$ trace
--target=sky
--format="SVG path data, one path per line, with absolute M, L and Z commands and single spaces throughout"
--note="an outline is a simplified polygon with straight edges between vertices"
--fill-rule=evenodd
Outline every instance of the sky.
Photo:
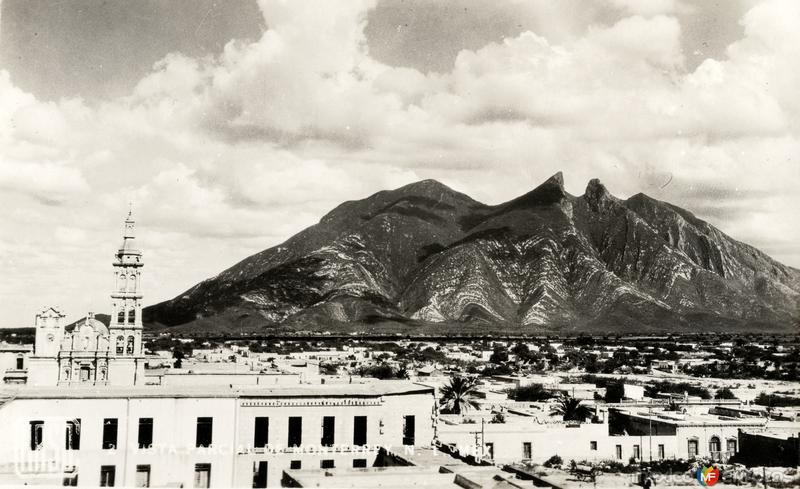
M 567 191 L 580 196 L 590 178 L 598 178 L 621 199 L 642 192 L 688 209 L 735 238 L 754 245 L 785 264 L 800 268 L 800 164 L 800 2 L 789 0 L 508 0 L 504 1 L 374 0 L 315 2 L 300 0 L 51 1 L 1 0 L 0 17 L 0 327 L 29 326 L 44 305 L 59 305 L 72 321 L 91 311 L 108 311 L 113 258 L 131 202 L 145 259 L 145 305 L 171 298 L 251 254 L 277 244 L 315 222 L 339 203 L 431 177 L 488 204 L 500 203 L 527 192 L 557 171 L 563 171 Z

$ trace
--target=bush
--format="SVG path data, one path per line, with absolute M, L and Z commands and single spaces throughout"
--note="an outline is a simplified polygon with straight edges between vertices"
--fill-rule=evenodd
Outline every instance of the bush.
M 563 463 L 563 459 L 558 455 L 552 455 L 548 460 L 544 462 L 543 466 L 550 468 L 558 466 L 561 466 Z
M 725 387 L 720 389 L 716 392 L 715 399 L 736 399 L 736 397 L 729 387 Z
M 507 396 L 515 401 L 528 402 L 532 402 L 548 400 L 554 396 L 550 392 L 545 391 L 541 384 L 532 384 L 523 386 L 512 388 L 507 391 Z

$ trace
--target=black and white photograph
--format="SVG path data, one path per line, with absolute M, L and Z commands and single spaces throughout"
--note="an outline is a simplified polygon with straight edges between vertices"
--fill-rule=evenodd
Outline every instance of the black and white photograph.
M 800 0 L 0 0 L 0 487 L 312 488 L 460 489 L 757 487 L 800 488 Z

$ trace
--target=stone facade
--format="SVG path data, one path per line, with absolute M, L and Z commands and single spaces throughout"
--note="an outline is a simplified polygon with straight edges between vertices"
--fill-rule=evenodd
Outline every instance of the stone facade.
M 134 245 L 135 222 L 130 214 L 125 221 L 123 241 L 113 261 L 115 287 L 111 295 L 111 315 L 108 327 L 90 313 L 68 332 L 64 323 L 64 316 L 57 308 L 51 307 L 46 308 L 36 316 L 34 352 L 29 362 L 28 385 L 132 385 L 144 382 L 144 356 L 142 352 L 142 322 L 141 317 L 142 301 L 141 278 L 143 263 L 142 254 Z

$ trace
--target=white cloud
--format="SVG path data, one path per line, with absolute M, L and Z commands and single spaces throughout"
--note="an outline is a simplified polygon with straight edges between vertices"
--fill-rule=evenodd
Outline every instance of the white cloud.
M 796 30 L 797 2 L 768 1 L 754 7 L 742 20 L 746 36 L 729 46 L 726 59 L 708 60 L 687 71 L 681 46 L 682 27 L 674 14 L 685 6 L 669 1 L 634 2 L 607 0 L 629 15 L 610 25 L 593 25 L 579 37 L 565 36 L 555 41 L 532 31 L 459 53 L 449 73 L 425 74 L 410 68 L 387 66 L 371 58 L 363 29 L 373 3 L 260 2 L 268 30 L 255 42 L 231 41 L 219 56 L 197 59 L 174 53 L 159 61 L 127 97 L 91 105 L 79 99 L 43 102 L 14 86 L 7 72 L 0 70 L 0 206 L 17 210 L 0 216 L 0 241 L 7 278 L 49 298 L 65 293 L 46 275 L 53 262 L 47 247 L 53 233 L 72 264 L 62 272 L 99 297 L 93 308 L 103 309 L 108 251 L 114 248 L 128 200 L 134 200 L 150 275 L 149 300 L 164 299 L 250 254 L 287 238 L 341 202 L 423 178 L 437 178 L 490 204 L 520 195 L 557 170 L 565 171 L 569 191 L 580 195 L 587 180 L 598 176 L 620 197 L 642 191 L 687 207 L 741 240 L 765 243 L 778 257 L 798 266 L 798 250 L 783 243 L 800 241 L 792 216 L 800 204 L 795 188 L 800 180 L 798 120 L 800 113 L 800 36 Z M 21 297 L 9 314 L 15 323 L 29 317 L 39 305 Z M 70 311 L 77 314 L 85 302 L 82 294 Z M 14 292 L 0 288 L 3 300 Z

